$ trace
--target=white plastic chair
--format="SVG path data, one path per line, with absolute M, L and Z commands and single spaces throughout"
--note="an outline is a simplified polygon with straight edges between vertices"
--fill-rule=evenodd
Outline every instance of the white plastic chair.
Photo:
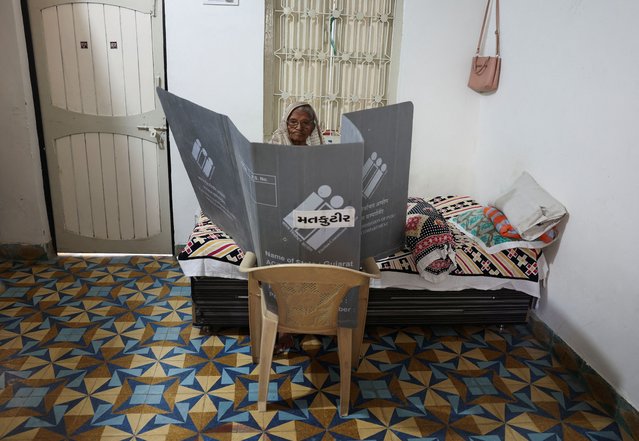
M 253 253 L 246 253 L 239 270 L 248 274 L 249 308 L 249 319 L 252 357 L 254 362 L 259 362 L 258 399 L 258 411 L 265 411 L 267 393 L 274 347 L 278 331 L 297 334 L 337 335 L 340 370 L 340 415 L 347 415 L 350 401 L 350 389 L 351 369 L 358 364 L 364 332 L 369 290 L 370 278 L 380 278 L 379 268 L 371 257 L 364 262 L 365 272 L 331 265 L 313 264 L 289 264 L 255 267 L 256 257 Z M 339 306 L 348 292 L 355 287 L 359 288 L 357 326 L 353 328 L 339 326 L 338 319 Z M 263 288 L 267 285 L 274 294 L 277 302 L 277 311 L 270 311 L 267 306 Z

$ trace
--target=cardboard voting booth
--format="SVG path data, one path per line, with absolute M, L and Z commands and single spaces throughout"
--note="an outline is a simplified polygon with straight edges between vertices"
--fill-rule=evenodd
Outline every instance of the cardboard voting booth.
M 405 103 L 345 114 L 342 118 L 342 143 L 304 147 L 249 142 L 226 116 L 209 110 L 158 88 L 157 91 L 186 170 L 202 210 L 216 224 L 233 237 L 242 249 L 256 253 L 259 265 L 290 263 L 322 263 L 358 269 L 362 258 L 389 254 L 403 247 L 412 128 L 413 103 Z M 344 304 L 356 304 L 348 296 Z

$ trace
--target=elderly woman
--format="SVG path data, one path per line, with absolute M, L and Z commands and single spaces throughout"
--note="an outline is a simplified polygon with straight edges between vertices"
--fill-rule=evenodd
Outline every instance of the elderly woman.
M 271 144 L 293 145 L 306 146 L 323 144 L 323 140 L 320 129 L 317 116 L 313 108 L 308 103 L 300 102 L 296 102 L 289 105 L 285 110 L 277 130 L 272 134 Z M 294 343 L 293 335 L 286 333 L 281 333 L 278 338 L 275 348 L 275 353 L 282 353 L 287 351 L 293 347 Z
M 292 145 L 318 145 L 324 143 L 316 114 L 310 104 L 302 102 L 296 102 L 289 105 L 285 110 L 278 128 L 272 135 L 271 143 L 275 144 Z

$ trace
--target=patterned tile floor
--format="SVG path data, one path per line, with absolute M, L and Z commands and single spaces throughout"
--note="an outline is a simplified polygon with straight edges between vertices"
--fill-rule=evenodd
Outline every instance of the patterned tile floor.
M 365 339 L 366 355 L 353 376 L 351 414 L 343 419 L 336 413 L 339 374 L 335 342 L 329 338 L 300 337 L 299 350 L 275 358 L 268 410 L 264 414 L 256 411 L 257 370 L 250 357 L 246 329 L 227 329 L 216 335 L 205 335 L 191 325 L 190 283 L 172 257 L 81 258 L 65 257 L 45 262 L 27 263 L 0 260 L 0 439 L 71 440 L 351 440 L 627 440 L 631 439 L 597 403 L 596 399 L 586 393 L 582 382 L 568 373 L 532 336 L 527 327 L 421 327 L 368 329 Z

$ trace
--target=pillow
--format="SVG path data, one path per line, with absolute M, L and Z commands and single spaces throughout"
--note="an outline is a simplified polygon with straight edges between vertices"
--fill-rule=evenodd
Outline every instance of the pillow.
M 178 254 L 177 259 L 182 261 L 193 259 L 211 258 L 217 260 L 230 263 L 234 265 L 240 265 L 244 255 L 243 250 L 237 245 L 233 239 L 214 223 L 204 214 L 200 213 L 193 230 L 184 249 Z
M 566 214 L 565 207 L 540 186 L 527 172 L 523 172 L 506 193 L 495 200 L 493 205 L 505 214 L 522 238 L 526 240 L 534 240 L 558 224 Z
M 498 233 L 502 236 L 513 239 L 523 239 L 517 231 L 512 225 L 503 213 L 494 207 L 483 207 L 484 214 L 490 219 Z M 555 226 L 541 235 L 538 239 L 536 239 L 548 244 L 552 242 L 557 237 L 558 233 L 557 228 Z
M 407 212 L 406 231 L 406 240 L 407 248 L 412 252 L 419 274 L 425 279 L 432 282 L 438 282 L 444 279 L 456 267 L 455 260 L 455 244 L 452 232 L 443 216 L 427 202 L 421 201 L 411 201 Z
M 522 239 L 514 239 L 500 235 L 490 218 L 486 217 L 483 207 L 462 213 L 449 221 L 460 230 L 460 231 L 475 241 L 481 247 L 491 255 L 506 249 L 517 248 L 543 248 L 551 243 L 539 240 L 533 241 L 529 241 Z M 554 236 L 556 238 L 556 230 Z

